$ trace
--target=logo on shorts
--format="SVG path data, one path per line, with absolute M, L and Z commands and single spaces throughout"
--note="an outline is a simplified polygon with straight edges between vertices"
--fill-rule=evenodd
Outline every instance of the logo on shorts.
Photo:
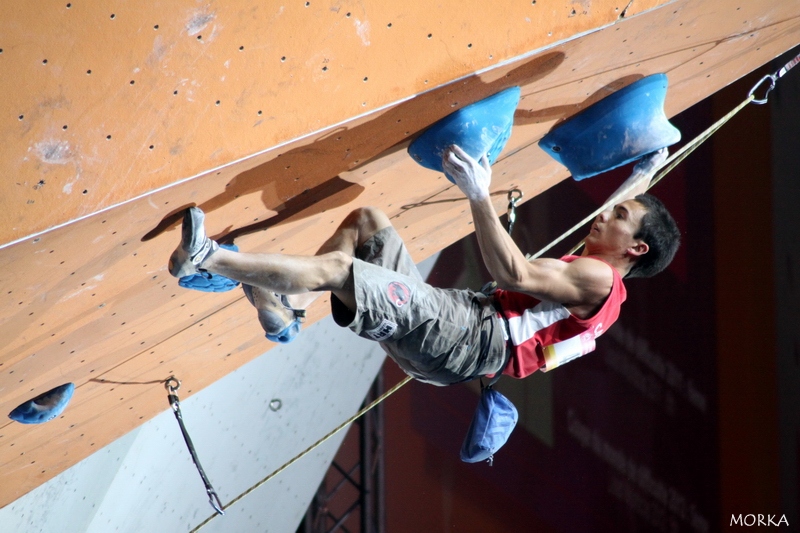
M 387 340 L 394 334 L 397 329 L 397 324 L 384 318 L 381 323 L 375 328 L 364 332 L 375 341 L 381 342 Z
M 390 299 L 397 307 L 401 307 L 409 301 L 411 294 L 410 289 L 404 284 L 400 282 L 392 282 L 388 284 L 387 292 Z

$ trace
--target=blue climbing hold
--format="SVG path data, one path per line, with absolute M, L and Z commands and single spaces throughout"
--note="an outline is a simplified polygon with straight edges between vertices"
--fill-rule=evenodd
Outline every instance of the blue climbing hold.
M 229 291 L 237 287 L 240 283 L 226 277 L 206 272 L 198 272 L 198 273 L 183 277 L 179 279 L 179 285 L 184 288 L 207 292 L 224 292 Z M 232 251 L 238 252 L 239 250 L 237 246 L 233 244 L 223 244 L 219 247 Z
M 667 76 L 663 74 L 653 74 L 633 83 L 585 109 L 556 127 L 540 140 L 539 146 L 555 159 L 568 168 L 575 180 L 582 180 L 623 165 L 678 142 L 681 138 L 681 132 L 671 124 L 665 115 L 663 107 L 668 84 Z
M 38 424 L 46 422 L 55 418 L 63 412 L 73 395 L 75 388 L 73 383 L 66 383 L 50 390 L 18 406 L 8 415 L 11 419 L 24 424 Z
M 407 151 L 414 160 L 424 167 L 442 172 L 442 156 L 445 149 L 455 143 L 471 156 L 478 160 L 485 153 L 490 164 L 494 163 L 510 137 L 513 124 L 514 114 L 520 98 L 520 87 L 511 87 L 484 99 L 462 108 L 436 122 L 411 143 Z

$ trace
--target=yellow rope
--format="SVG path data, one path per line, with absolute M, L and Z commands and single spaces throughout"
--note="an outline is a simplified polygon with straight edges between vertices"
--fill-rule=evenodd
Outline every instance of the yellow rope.
M 270 480 L 362 416 L 410 381 L 412 377 L 408 376 L 399 383 L 330 432 L 266 477 L 230 501 L 225 507 L 227 509 Z M 751 93 L 748 98 L 706 130 L 667 159 L 659 168 L 658 174 L 651 181 L 648 190 L 662 179 L 687 156 L 751 101 L 755 98 Z M 537 258 L 572 234 L 616 202 L 618 198 L 623 197 L 638 185 L 638 181 L 625 188 L 590 215 L 557 238 L 534 255 L 528 256 L 529 260 Z M 219 515 L 213 513 L 190 532 L 195 533 Z M 568 253 L 574 253 L 583 245 L 582 241 Z
M 225 505 L 225 509 L 233 505 L 258 488 L 273 478 L 326 441 L 380 403 L 407 383 L 413 379 L 409 375 L 400 382 L 371 403 L 313 444 L 279 468 L 245 491 Z M 191 533 L 195 533 L 217 516 L 217 514 L 213 514 L 193 529 L 192 528 Z

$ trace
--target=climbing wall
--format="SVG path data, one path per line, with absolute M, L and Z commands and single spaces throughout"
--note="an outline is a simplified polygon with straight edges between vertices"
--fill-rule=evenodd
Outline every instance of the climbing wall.
M 506 1 L 504 7 L 483 2 L 461 3 L 345 2 L 325 0 L 280 2 L 231 1 L 227 2 L 68 2 L 58 0 L 30 5 L 8 2 L 0 6 L 0 25 L 4 95 L 2 121 L 5 140 L 0 150 L 5 171 L 15 179 L 3 182 L 0 242 L 5 243 L 43 231 L 241 159 L 301 137 L 395 103 L 502 61 L 630 16 L 666 0 L 635 1 L 629 9 L 619 0 L 593 2 Z M 379 142 L 384 149 L 416 130 L 398 128 Z M 307 183 L 296 183 L 275 198 L 283 200 L 305 189 Z M 282 177 L 293 180 L 299 175 L 286 167 Z M 346 160 L 347 166 L 357 164 L 357 157 Z
M 535 143 L 558 121 L 645 75 L 665 71 L 670 81 L 666 113 L 674 115 L 800 42 L 800 15 L 793 3 L 776 0 L 575 1 L 429 2 L 320 2 L 263 3 L 243 2 L 107 2 L 100 6 L 79 1 L 0 4 L 0 79 L 5 97 L 0 104 L 0 157 L 6 177 L 0 185 L 0 409 L 8 412 L 20 403 L 63 382 L 74 382 L 78 388 L 66 413 L 41 427 L 0 422 L 0 507 L 8 503 L 164 410 L 163 386 L 151 383 L 178 374 L 188 396 L 270 349 L 240 292 L 206 295 L 180 289 L 165 269 L 166 260 L 178 239 L 177 223 L 184 207 L 198 205 L 208 212 L 208 232 L 247 251 L 312 253 L 351 208 L 373 204 L 388 212 L 418 260 L 471 232 L 466 202 L 441 175 L 418 167 L 404 152 L 409 139 L 449 112 L 516 84 L 523 88 L 513 136 L 495 167 L 496 206 L 504 209 L 506 190 L 519 186 L 529 198 L 567 176 Z M 310 310 L 312 322 L 327 313 L 325 301 Z
M 351 416 L 359 407 L 385 357 L 377 344 L 352 336 L 327 317 L 309 327 L 293 344 L 280 346 L 246 364 L 185 400 L 182 386 L 178 391 L 184 420 L 207 477 L 226 508 L 225 516 L 217 516 L 200 530 L 204 533 L 265 531 L 279 533 L 295 531 L 347 431 L 337 433 L 281 473 L 230 505 L 233 501 Z M 167 410 L 0 510 L 0 531 L 80 533 L 187 531 L 215 514 L 171 410 Z M 151 391 L 167 405 L 166 390 Z M 321 362 L 314 354 L 322 349 L 331 356 Z

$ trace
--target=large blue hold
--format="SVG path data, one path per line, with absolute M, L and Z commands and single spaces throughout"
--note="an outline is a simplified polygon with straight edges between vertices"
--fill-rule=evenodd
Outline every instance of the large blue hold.
M 555 128 L 539 141 L 539 145 L 546 152 L 569 169 L 575 180 L 581 180 L 626 164 L 658 150 L 676 143 L 681 139 L 680 131 L 669 123 L 663 109 L 668 83 L 666 75 L 656 74 L 644 78 L 614 93 L 580 112 Z
M 485 154 L 492 165 L 510 137 L 514 116 L 520 97 L 520 87 L 511 87 L 484 99 L 462 108 L 436 122 L 418 137 L 408 148 L 408 154 L 423 167 L 442 172 L 442 156 L 445 149 L 454 144 L 458 145 L 473 158 L 478 159 Z
M 21 423 L 30 424 L 38 424 L 46 422 L 55 418 L 63 412 L 73 395 L 75 387 L 73 383 L 66 383 L 25 402 L 17 407 L 8 415 L 11 419 Z

